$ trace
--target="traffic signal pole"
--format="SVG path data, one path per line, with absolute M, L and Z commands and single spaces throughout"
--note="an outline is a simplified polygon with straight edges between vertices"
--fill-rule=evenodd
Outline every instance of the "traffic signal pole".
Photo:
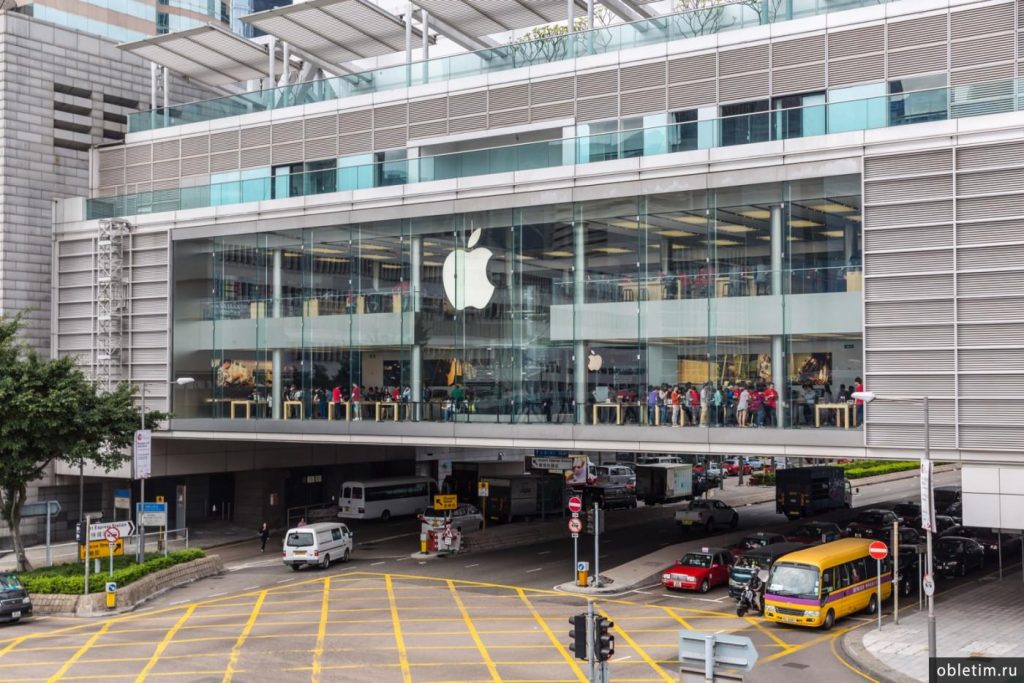
M 588 606 L 586 626 L 587 640 L 587 656 L 589 667 L 589 681 L 594 682 L 598 679 L 595 678 L 597 669 L 596 664 L 596 634 L 595 613 L 593 601 L 588 601 Z

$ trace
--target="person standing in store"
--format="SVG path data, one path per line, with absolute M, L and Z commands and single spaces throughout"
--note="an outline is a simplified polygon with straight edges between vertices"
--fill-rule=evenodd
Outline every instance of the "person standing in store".
M 763 408 L 765 415 L 765 426 L 775 426 L 776 422 L 777 408 L 779 395 L 773 382 L 769 382 L 763 394 Z
M 864 401 L 859 398 L 855 400 L 855 408 L 857 425 L 862 425 L 864 418 Z M 864 388 L 862 380 L 860 377 L 856 377 L 853 392 L 850 393 L 856 393 L 863 392 Z

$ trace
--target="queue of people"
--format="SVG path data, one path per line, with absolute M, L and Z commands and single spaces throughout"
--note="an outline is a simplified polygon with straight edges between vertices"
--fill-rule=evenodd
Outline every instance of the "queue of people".
M 689 383 L 672 385 L 648 386 L 645 399 L 647 424 L 665 426 L 720 426 L 757 427 L 772 426 L 776 424 L 779 394 L 772 382 L 751 382 L 738 382 L 732 385 L 728 382 L 696 384 Z

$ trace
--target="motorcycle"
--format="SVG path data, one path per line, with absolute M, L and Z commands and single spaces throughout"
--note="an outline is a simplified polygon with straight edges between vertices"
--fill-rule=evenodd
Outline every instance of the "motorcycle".
M 763 614 L 763 593 L 762 591 L 764 584 L 761 580 L 755 588 L 753 578 L 744 588 L 738 600 L 736 611 L 737 616 L 743 618 L 749 611 L 755 611 L 759 614 Z

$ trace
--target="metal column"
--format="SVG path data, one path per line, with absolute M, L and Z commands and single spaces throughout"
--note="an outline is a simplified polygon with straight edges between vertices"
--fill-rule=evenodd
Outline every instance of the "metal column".
M 567 0 L 567 21 L 568 33 L 573 33 L 575 29 L 574 24 L 574 11 L 575 9 L 574 4 L 575 0 Z
M 279 83 L 280 86 L 289 85 L 290 71 L 289 67 L 290 61 L 290 44 L 286 42 L 283 42 L 282 53 L 283 53 L 282 58 L 283 63 L 282 66 L 282 72 Z
M 574 240 L 573 298 L 574 310 L 573 314 L 574 324 L 574 397 L 576 405 L 576 423 L 584 424 L 586 416 L 587 396 L 587 363 L 585 342 L 582 338 L 582 318 L 585 301 L 585 222 L 575 215 L 573 228 Z
M 422 51 L 422 59 L 425 61 L 429 59 L 429 13 L 425 10 L 421 10 Z
M 155 63 L 151 63 L 150 67 L 151 75 L 150 93 L 151 97 L 150 102 L 150 109 L 155 110 L 158 105 L 158 72 L 159 66 Z
M 413 5 L 410 1 L 407 5 L 405 16 L 405 64 L 409 66 L 412 62 L 412 49 L 413 27 Z
M 267 90 L 273 89 L 276 80 L 276 76 L 275 72 L 276 68 L 275 60 L 276 46 L 276 38 L 272 35 L 268 35 L 268 42 L 267 46 L 268 54 L 268 68 L 267 72 L 268 76 L 268 85 Z
M 422 247 L 422 237 L 411 237 L 410 261 L 411 267 L 409 296 L 411 297 L 409 308 L 412 312 L 412 338 L 410 368 L 410 379 L 412 392 L 411 401 L 415 407 L 413 419 L 417 421 L 422 419 L 423 399 L 422 364 L 422 347 L 416 336 L 416 322 L 421 309 L 422 300 L 421 295 Z
M 770 294 L 781 298 L 783 322 L 783 331 L 785 331 L 785 297 L 781 297 L 783 292 L 783 268 L 785 236 L 784 235 L 781 205 L 771 206 L 770 249 L 770 275 L 771 289 Z M 789 395 L 787 384 L 784 380 L 785 375 L 784 358 L 784 335 L 774 335 L 771 340 L 772 379 L 779 394 L 776 411 L 776 424 L 781 429 L 786 423 L 785 416 L 788 407 Z
M 273 419 L 281 419 L 283 415 L 283 403 L 282 350 L 275 347 L 272 351 L 272 389 L 271 402 Z M 283 255 L 281 249 L 275 249 L 272 256 L 272 289 L 271 318 L 278 319 L 282 317 L 282 261 Z
M 934 594 L 927 596 L 928 613 L 927 618 L 928 652 L 930 659 L 937 657 L 936 624 L 934 610 Z M 929 399 L 926 395 L 923 399 L 924 435 L 924 461 L 930 461 L 930 412 Z M 933 533 L 931 529 L 926 529 L 926 573 L 934 581 L 933 564 Z M 929 514 L 934 520 L 934 501 L 933 490 L 930 490 L 928 496 L 930 509 Z M 933 489 L 930 477 L 929 479 L 929 488 Z
M 587 0 L 587 30 L 594 30 L 594 0 Z

